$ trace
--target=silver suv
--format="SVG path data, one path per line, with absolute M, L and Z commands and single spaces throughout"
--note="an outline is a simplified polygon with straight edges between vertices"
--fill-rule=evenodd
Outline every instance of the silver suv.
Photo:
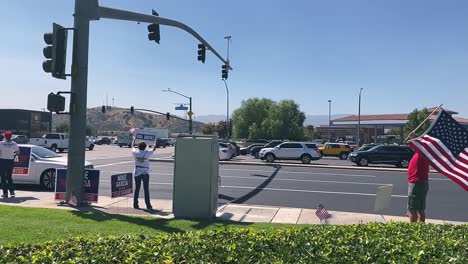
M 261 149 L 260 154 L 260 159 L 265 160 L 268 162 L 273 162 L 276 160 L 301 160 L 305 164 L 309 164 L 313 160 L 317 160 L 321 158 L 320 152 L 314 143 L 290 142 L 285 142 L 273 148 L 265 148 Z

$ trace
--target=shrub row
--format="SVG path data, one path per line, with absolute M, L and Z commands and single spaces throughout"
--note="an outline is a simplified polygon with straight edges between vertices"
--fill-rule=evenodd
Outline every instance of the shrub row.
M 305 227 L 282 228 L 261 230 L 250 228 L 224 228 L 216 230 L 183 233 L 163 234 L 151 236 L 95 237 L 80 237 L 34 245 L 0 245 L 0 263 L 468 263 L 468 225 L 429 225 L 398 223 L 376 224 L 336 226 L 322 225 Z

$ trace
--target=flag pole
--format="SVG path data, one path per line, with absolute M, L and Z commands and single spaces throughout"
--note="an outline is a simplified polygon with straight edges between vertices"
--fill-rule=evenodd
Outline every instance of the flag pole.
M 429 114 L 418 126 L 412 131 L 410 133 L 406 138 L 404 141 L 406 142 L 410 136 L 411 134 L 412 133 L 417 131 L 430 117 L 431 116 L 441 108 L 443 104 L 440 105 Z

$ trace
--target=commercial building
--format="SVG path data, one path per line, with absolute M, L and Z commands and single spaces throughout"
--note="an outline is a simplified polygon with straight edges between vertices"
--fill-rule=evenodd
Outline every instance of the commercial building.
M 7 130 L 11 131 L 15 134 L 19 134 L 26 135 L 29 137 L 39 137 L 51 131 L 52 114 L 49 112 L 44 112 L 31 110 L 17 109 L 0 109 L 0 132 L 3 132 Z
M 349 116 L 337 119 L 331 121 L 331 126 L 320 126 L 318 129 L 322 138 L 328 138 L 328 133 L 330 132 L 332 140 L 343 139 L 357 141 L 357 133 L 358 121 L 360 124 L 360 134 L 361 144 L 372 143 L 401 143 L 403 139 L 404 128 L 408 120 L 408 114 L 382 114 L 380 115 L 361 115 L 360 118 L 356 115 Z M 468 119 L 454 116 L 458 114 L 457 112 L 447 109 L 443 109 L 448 113 L 453 116 L 454 119 L 462 125 L 468 128 Z M 385 132 L 391 129 L 396 129 L 399 133 L 395 135 L 386 135 Z M 429 117 L 430 120 L 434 120 L 438 113 L 438 111 Z M 428 109 L 430 113 L 437 109 L 433 107 Z

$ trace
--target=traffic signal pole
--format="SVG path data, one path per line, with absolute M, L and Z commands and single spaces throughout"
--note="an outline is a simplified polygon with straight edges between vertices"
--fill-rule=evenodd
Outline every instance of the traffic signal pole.
M 88 62 L 89 48 L 89 31 L 90 21 L 102 18 L 132 21 L 158 24 L 175 27 L 179 28 L 189 33 L 204 45 L 209 50 L 225 64 L 228 65 L 228 61 L 221 57 L 219 53 L 195 31 L 186 25 L 180 22 L 152 15 L 143 14 L 122 10 L 99 6 L 98 0 L 75 0 L 73 45 L 71 80 L 70 119 L 70 128 L 69 149 L 67 167 L 67 189 L 66 200 L 69 201 L 71 194 L 75 195 L 79 204 L 82 204 L 83 198 L 83 185 L 85 154 L 85 141 L 87 94 Z M 191 120 L 189 120 L 191 126 Z

